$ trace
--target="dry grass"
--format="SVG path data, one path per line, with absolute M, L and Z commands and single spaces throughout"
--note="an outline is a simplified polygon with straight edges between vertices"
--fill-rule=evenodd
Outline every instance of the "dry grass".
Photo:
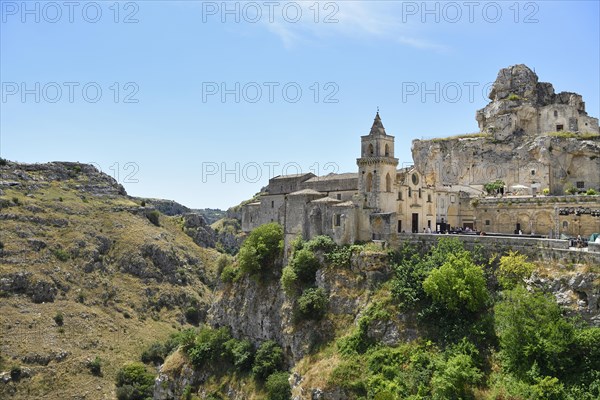
M 54 302 L 35 304 L 24 294 L 4 294 L 0 301 L 0 349 L 3 372 L 14 366 L 31 369 L 32 377 L 0 386 L 0 397 L 4 398 L 14 387 L 16 392 L 11 399 L 65 399 L 70 398 L 113 399 L 116 372 L 124 363 L 139 359 L 141 351 L 153 342 L 165 340 L 174 331 L 187 327 L 181 324 L 182 310 L 175 308 L 150 309 L 147 301 L 161 293 L 207 300 L 209 289 L 199 281 L 196 268 L 205 270 L 211 278 L 215 276 L 214 262 L 219 255 L 216 251 L 199 248 L 181 229 L 176 218 L 160 216 L 160 227 L 153 226 L 142 214 L 129 211 L 139 206 L 126 196 L 96 196 L 78 191 L 75 187 L 86 178 L 82 176 L 76 181 L 51 182 L 28 194 L 15 188 L 3 188 L 2 200 L 18 199 L 19 204 L 0 209 L 0 213 L 17 216 L 1 221 L 0 240 L 5 246 L 0 261 L 0 277 L 19 272 L 30 272 L 33 279 L 54 283 L 59 289 Z M 182 286 L 153 280 L 144 282 L 141 278 L 119 272 L 119 261 L 149 242 L 183 257 L 189 256 L 200 260 L 199 265 L 188 270 L 192 284 Z M 87 273 L 82 269 L 88 258 L 72 254 L 92 250 L 97 235 L 109 238 L 114 243 L 102 261 L 105 269 Z M 61 361 L 54 359 L 44 366 L 23 361 L 26 356 L 36 354 L 43 356 L 64 353 Z M 91 375 L 86 363 L 97 356 L 101 359 L 102 377 Z M 33 239 L 45 242 L 46 247 L 36 252 L 28 242 Z M 59 248 L 67 252 L 70 258 L 62 262 L 53 252 Z M 68 220 L 67 227 L 53 226 L 52 220 Z M 64 324 L 60 327 L 53 319 L 60 312 L 64 317 Z

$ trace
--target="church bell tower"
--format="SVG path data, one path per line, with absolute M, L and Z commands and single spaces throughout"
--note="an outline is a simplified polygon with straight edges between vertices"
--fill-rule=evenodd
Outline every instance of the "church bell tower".
M 396 183 L 396 170 L 398 163 L 398 159 L 394 157 L 394 136 L 387 135 L 378 111 L 369 134 L 365 136 L 361 136 L 361 157 L 357 159 L 357 163 L 359 171 L 358 184 L 359 193 L 365 201 L 365 206 L 372 209 L 377 212 L 395 212 L 397 208 L 395 194 L 397 192 Z

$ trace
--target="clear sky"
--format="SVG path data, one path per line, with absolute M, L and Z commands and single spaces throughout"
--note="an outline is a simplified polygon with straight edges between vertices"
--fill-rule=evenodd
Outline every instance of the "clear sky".
M 411 164 L 411 140 L 478 131 L 474 112 L 488 103 L 485 92 L 501 68 L 522 62 L 535 70 L 541 81 L 554 83 L 555 90 L 582 93 L 589 115 L 600 116 L 600 10 L 598 1 L 468 1 L 446 2 L 354 1 L 258 1 L 254 2 L 150 1 L 127 2 L 101 1 L 1 1 L 0 70 L 2 86 L 0 156 L 22 162 L 77 161 L 94 164 L 120 181 L 131 195 L 172 199 L 194 208 L 212 207 L 227 208 L 247 199 L 267 184 L 269 176 L 297 172 L 354 172 L 360 147 L 360 136 L 368 133 L 378 106 L 387 133 L 396 136 L 396 155 L 402 164 Z

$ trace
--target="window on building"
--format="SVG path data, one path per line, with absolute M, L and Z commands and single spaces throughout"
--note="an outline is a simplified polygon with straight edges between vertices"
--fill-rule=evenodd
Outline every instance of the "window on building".
M 387 143 L 385 146 L 385 156 L 388 157 L 390 156 L 389 147 L 389 146 Z
M 417 174 L 415 173 L 413 173 L 411 178 L 412 182 L 414 185 L 418 185 L 419 181 L 419 178 Z
M 532 169 L 531 172 L 532 177 L 534 174 L 535 176 L 536 171 Z
M 401 201 L 403 200 L 403 198 L 402 189 L 400 189 L 399 193 L 398 191 L 398 195 L 397 199 Z
M 389 172 L 386 176 L 386 187 L 386 192 L 391 192 L 391 186 L 392 186 L 391 182 L 391 178 Z
M 584 181 L 577 181 L 576 183 L 576 187 L 579 189 L 583 189 L 585 188 Z
M 334 226 L 338 227 L 341 226 L 341 214 L 335 214 L 334 219 Z
M 373 177 L 371 173 L 368 173 L 366 179 L 366 192 L 371 192 L 372 190 L 372 183 Z
M 274 208 L 274 201 L 271 201 L 271 208 Z
M 560 124 L 558 125 L 556 125 L 556 130 L 557 132 L 562 131 L 563 131 L 564 127 L 564 125 Z
M 566 229 L 564 230 L 568 229 L 568 223 L 567 221 L 563 221 L 562 225 L 563 229 Z
M 398 220 L 398 229 L 397 227 L 398 233 L 402 232 L 402 221 L 400 220 Z
M 341 200 L 342 198 L 342 194 L 338 193 L 336 196 L 337 200 Z
M 374 148 L 372 144 L 369 144 L 368 149 L 368 154 L 372 156 L 373 154 L 374 156 Z
M 490 225 L 490 220 L 485 220 L 485 225 L 488 226 Z
M 253 222 L 253 217 L 250 217 L 250 222 Z
M 422 191 L 420 187 L 418 190 L 418 197 L 419 199 L 422 198 Z
M 554 117 L 558 117 L 558 111 L 556 110 L 554 110 Z
M 412 190 L 409 186 L 408 191 L 408 197 L 411 198 L 412 198 Z
M 432 199 L 431 194 L 428 194 L 427 197 L 427 202 L 431 203 L 432 201 Z

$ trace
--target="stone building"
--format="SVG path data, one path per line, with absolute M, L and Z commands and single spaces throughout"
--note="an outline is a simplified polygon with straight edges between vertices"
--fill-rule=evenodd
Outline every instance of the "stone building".
M 428 228 L 435 231 L 435 199 L 433 187 L 427 186 L 420 173 L 414 168 L 397 169 L 398 159 L 394 157 L 394 137 L 387 134 L 378 112 L 369 133 L 361 137 L 361 152 L 357 162 L 358 172 L 353 173 L 333 174 L 318 177 L 311 173 L 273 177 L 263 193 L 256 201 L 242 206 L 242 230 L 249 231 L 262 224 L 275 221 L 283 225 L 287 243 L 299 234 L 307 239 L 321 234 L 330 235 L 337 243 L 353 243 L 357 241 L 380 240 L 388 239 L 391 235 L 404 230 L 418 232 Z
M 331 236 L 338 244 L 374 240 L 391 240 L 398 233 L 440 231 L 457 228 L 508 234 L 518 232 L 556 237 L 562 235 L 589 235 L 600 230 L 600 196 L 566 196 L 565 192 L 583 192 L 590 189 L 600 190 L 600 132 L 597 119 L 587 115 L 581 95 L 568 92 L 555 93 L 551 83 L 538 82 L 537 74 L 522 64 L 500 70 L 490 94 L 490 103 L 476 115 L 480 128 L 480 133 L 430 140 L 414 140 L 412 147 L 414 166 L 398 169 L 398 160 L 394 156 L 394 136 L 388 135 L 377 112 L 369 134 L 361 136 L 360 156 L 357 160 L 357 172 L 319 176 L 310 173 L 273 177 L 259 199 L 242 207 L 242 230 L 249 231 L 262 224 L 276 221 L 284 227 L 286 243 L 299 235 L 307 239 L 322 234 Z M 501 193 L 490 197 L 484 189 L 486 184 L 498 180 L 504 182 Z

